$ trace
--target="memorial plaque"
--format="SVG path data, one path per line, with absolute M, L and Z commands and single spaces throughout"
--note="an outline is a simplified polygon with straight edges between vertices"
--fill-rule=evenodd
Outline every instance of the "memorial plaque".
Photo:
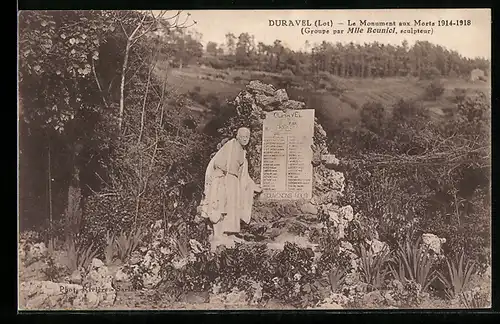
M 312 199 L 312 149 L 314 130 L 314 109 L 304 109 L 305 110 L 279 111 L 267 112 L 263 125 L 261 176 L 261 182 L 263 190 L 262 199 L 267 200 L 287 200 Z

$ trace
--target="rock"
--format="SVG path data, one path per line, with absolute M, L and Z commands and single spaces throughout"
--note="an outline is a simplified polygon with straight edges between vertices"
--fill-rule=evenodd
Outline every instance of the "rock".
M 320 302 L 314 307 L 312 308 L 319 309 L 342 309 L 344 308 L 340 305 L 339 305 L 331 296 L 326 298 Z
M 47 256 L 48 251 L 44 243 L 40 243 L 32 244 L 28 242 L 21 242 L 19 248 L 19 252 L 20 260 L 24 261 L 27 265 L 43 258 Z
M 94 308 L 98 306 L 99 302 L 99 297 L 97 293 L 93 291 L 91 291 L 87 293 L 85 297 L 86 301 L 86 306 L 92 308 Z
M 81 274 L 79 270 L 75 270 L 70 276 L 69 281 L 70 279 L 70 283 L 77 284 L 81 284 L 82 282 L 82 278 Z
M 293 100 L 287 100 L 281 104 L 280 109 L 285 110 L 297 110 L 304 109 L 306 105 L 305 104 L 305 103 Z
M 380 240 L 376 239 L 368 240 L 367 238 L 366 242 L 370 247 L 371 252 L 376 255 L 385 250 L 385 251 L 389 251 L 389 247 L 387 243 L 379 241 Z
M 221 294 L 216 293 L 218 294 L 211 293 L 209 296 L 209 302 L 211 305 L 224 304 L 225 302 L 225 296 Z
M 363 302 L 363 306 L 369 308 L 379 308 L 384 305 L 385 299 L 383 295 L 380 291 L 373 291 L 368 293 L 367 293 L 363 296 L 362 300 Z
M 337 293 L 331 293 L 330 296 L 330 300 L 339 305 L 347 305 L 347 304 L 349 301 L 348 297 L 344 296 L 343 294 Z
M 105 266 L 103 262 L 96 258 L 94 258 L 90 266 L 87 274 L 83 277 L 82 284 L 85 289 L 86 294 L 91 293 L 90 295 L 80 299 L 74 303 L 74 305 L 81 306 L 82 301 L 87 307 L 90 303 L 90 307 L 94 307 L 96 298 L 97 300 L 97 305 L 104 306 L 112 306 L 116 298 L 116 292 L 112 285 L 113 281 L 113 277 L 110 273 L 109 269 Z
M 340 162 L 340 160 L 336 158 L 334 154 L 324 154 L 321 156 L 321 160 L 322 162 L 327 168 L 332 169 L 339 166 Z
M 188 263 L 189 262 L 187 258 L 177 258 L 171 261 L 172 265 L 175 268 L 173 269 L 179 270 L 186 266 Z
M 342 193 L 344 191 L 345 185 L 345 178 L 343 173 L 334 171 L 330 174 L 331 178 L 331 189 L 333 190 L 337 190 L 337 191 Z
M 308 214 L 316 215 L 318 214 L 318 210 L 316 206 L 309 202 L 306 203 L 300 206 L 301 213 L 302 212 Z
M 73 284 L 57 283 L 49 281 L 33 281 L 20 283 L 20 305 L 30 309 L 43 308 L 59 309 L 76 307 L 88 309 L 100 306 L 112 306 L 116 298 L 116 293 L 112 286 L 111 277 L 106 275 L 108 269 L 104 266 L 100 266 L 99 259 L 94 259 L 89 269 L 89 272 L 84 277 L 81 284 Z M 78 277 L 77 273 L 73 273 L 71 277 Z
M 353 252 L 351 253 L 356 253 L 355 249 L 354 248 L 350 242 L 346 241 L 341 241 L 341 248 L 345 250 L 346 251 Z
M 206 303 L 210 301 L 210 296 L 209 292 L 188 292 L 182 296 L 182 301 L 189 304 L 195 304 Z
M 120 267 L 116 273 L 114 278 L 117 282 L 121 282 L 128 281 L 130 280 L 130 276 L 125 272 L 124 271 L 123 267 Z
M 316 123 L 315 124 L 315 132 L 319 132 L 318 133 L 321 137 L 325 138 L 327 137 L 327 133 L 326 132 L 320 124 Z
M 144 258 L 140 264 L 141 269 L 145 270 L 142 276 L 143 286 L 148 289 L 154 288 L 161 280 L 160 272 L 161 268 L 161 259 L 160 255 L 153 250 L 149 250 L 144 257 Z
M 350 271 L 352 272 L 347 273 L 344 278 L 344 284 L 348 286 L 351 286 L 356 284 L 360 280 L 359 275 L 360 274 L 354 271 Z
M 313 167 L 315 167 L 321 164 L 321 153 L 317 151 L 314 151 L 314 149 L 313 149 L 313 153 L 311 161 L 311 165 L 312 163 Z
M 45 271 L 48 269 L 48 264 L 41 260 L 32 263 L 27 266 L 24 263 L 20 262 L 19 267 L 19 277 L 20 281 L 26 281 L 39 280 L 41 281 L 46 279 Z
M 252 81 L 247 85 L 247 89 L 251 92 L 256 93 L 261 92 L 268 95 L 273 96 L 276 90 L 272 85 L 262 83 L 261 81 L 255 80 L 257 81 Z
M 339 212 L 332 210 L 328 210 L 329 220 L 335 224 L 340 224 Z
M 335 204 L 337 203 L 339 198 L 343 195 L 339 192 L 335 190 L 331 190 L 318 196 L 316 199 L 316 204 L 319 205 L 329 204 L 330 203 Z
M 91 264 L 91 269 L 97 269 L 103 267 L 104 267 L 104 263 L 99 259 L 97 258 L 93 258 Z
M 261 94 L 256 94 L 255 96 L 257 105 L 261 106 L 264 111 L 273 111 L 280 102 L 278 98 L 273 96 L 268 96 Z
M 21 282 L 19 289 L 19 307 L 22 309 L 44 309 L 49 308 L 62 309 L 66 305 L 70 304 L 71 300 L 77 297 L 77 295 L 82 293 L 83 287 L 80 285 L 57 283 L 49 281 L 30 281 L 26 282 Z
M 352 221 L 354 217 L 353 210 L 352 206 L 348 205 L 343 207 L 339 210 L 339 216 L 344 219 L 348 221 L 348 222 Z
M 267 248 L 271 250 L 283 250 L 286 242 L 295 243 L 300 247 L 305 249 L 310 248 L 314 251 L 318 251 L 318 244 L 315 244 L 309 241 L 308 237 L 298 236 L 294 235 L 287 232 L 285 232 L 274 238 L 274 241 L 266 244 Z
M 245 291 L 241 291 L 236 288 L 233 288 L 233 289 L 230 293 L 225 296 L 225 300 L 226 304 L 239 305 L 245 304 L 247 303 L 246 298 L 247 300 L 247 296 Z
M 446 241 L 446 239 L 442 238 L 440 238 L 434 234 L 424 233 L 426 234 L 422 234 L 422 243 L 430 250 L 437 254 L 441 254 L 441 247 Z
M 282 103 L 288 100 L 288 96 L 285 90 L 284 89 L 280 89 L 275 91 L 274 96 L 279 103 Z

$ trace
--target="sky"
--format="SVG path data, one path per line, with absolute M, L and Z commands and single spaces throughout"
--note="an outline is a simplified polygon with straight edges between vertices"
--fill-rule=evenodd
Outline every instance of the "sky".
M 236 36 L 244 32 L 254 35 L 256 43 L 260 41 L 271 45 L 278 38 L 293 51 L 303 49 L 306 39 L 312 44 L 324 41 L 350 43 L 360 43 L 376 41 L 387 44 L 400 44 L 405 38 L 411 46 L 417 40 L 426 40 L 443 46 L 451 50 L 455 50 L 466 57 L 478 57 L 491 58 L 491 11 L 487 9 L 385 9 L 383 10 L 189 10 L 181 14 L 191 13 L 191 18 L 198 23 L 191 28 L 202 34 L 201 42 L 205 45 L 209 41 L 220 43 L 225 42 L 225 34 L 232 33 Z M 359 20 L 371 21 L 394 21 L 398 24 L 403 21 L 409 21 L 412 25 L 415 19 L 434 22 L 436 26 L 423 28 L 432 28 L 432 34 L 386 34 L 346 33 L 348 21 L 356 22 L 359 26 Z M 282 27 L 270 26 L 269 20 L 284 20 L 309 20 L 313 25 L 316 20 L 333 21 L 333 27 L 324 27 L 328 29 L 344 29 L 344 34 L 328 35 L 301 35 L 301 27 Z M 470 26 L 437 26 L 439 20 L 471 20 Z

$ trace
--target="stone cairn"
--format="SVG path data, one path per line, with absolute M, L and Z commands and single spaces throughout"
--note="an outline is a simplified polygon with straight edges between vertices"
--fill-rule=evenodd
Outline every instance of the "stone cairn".
M 313 190 L 312 199 L 299 201 L 291 202 L 301 213 L 310 215 L 319 219 L 320 212 L 326 214 L 334 224 L 337 237 L 344 238 L 344 230 L 355 217 L 351 206 L 339 206 L 339 200 L 343 195 L 345 184 L 344 174 L 340 170 L 340 160 L 328 151 L 327 142 L 327 134 L 315 117 L 313 143 L 312 147 L 313 155 Z M 218 130 L 225 138 L 218 144 L 219 149 L 229 138 L 233 137 L 239 127 L 245 126 L 251 128 L 251 139 L 247 148 L 249 163 L 249 170 L 251 177 L 258 183 L 260 178 L 263 122 L 266 112 L 280 110 L 284 111 L 306 109 L 306 105 L 302 102 L 289 99 L 285 89 L 277 89 L 273 86 L 259 81 L 252 81 L 238 94 L 233 103 L 236 110 L 235 116 L 227 122 L 226 126 Z

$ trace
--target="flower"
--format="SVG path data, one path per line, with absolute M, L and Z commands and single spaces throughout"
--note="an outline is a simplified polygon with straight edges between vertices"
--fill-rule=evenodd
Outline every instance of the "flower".
M 186 258 L 185 258 L 178 260 L 174 260 L 172 261 L 172 265 L 174 268 L 178 270 L 182 268 L 187 265 L 188 261 Z
M 295 293 L 299 293 L 300 291 L 300 285 L 297 281 L 297 283 L 295 283 L 294 287 L 294 291 Z
M 302 277 L 300 273 L 296 273 L 294 276 L 294 280 L 297 281 L 299 281 L 301 278 Z

